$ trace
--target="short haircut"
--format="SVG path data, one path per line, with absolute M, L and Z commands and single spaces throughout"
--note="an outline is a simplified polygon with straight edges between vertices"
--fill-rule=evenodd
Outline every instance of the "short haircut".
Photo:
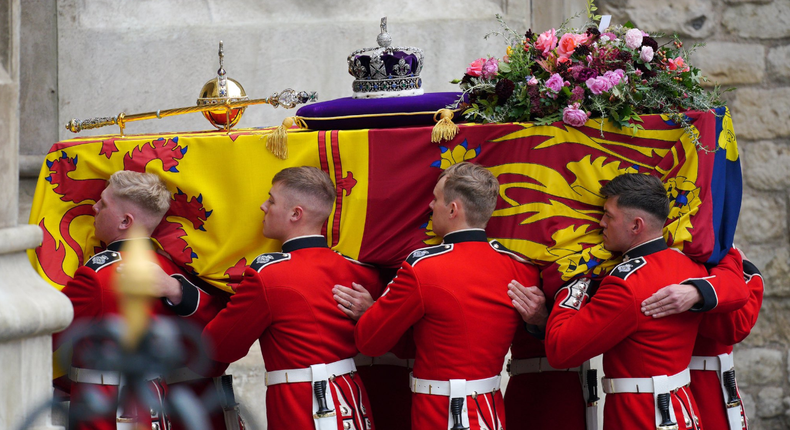
M 621 208 L 629 208 L 642 210 L 653 216 L 663 226 L 669 214 L 669 198 L 666 190 L 661 180 L 654 176 L 648 174 L 628 173 L 617 176 L 601 188 L 600 192 L 605 198 L 618 197 L 617 206 Z
M 113 196 L 117 198 L 133 204 L 147 214 L 160 219 L 165 215 L 170 206 L 171 195 L 162 179 L 158 176 L 154 174 L 130 171 L 117 171 L 109 179 L 109 184 L 113 189 Z
M 328 218 L 337 195 L 336 188 L 327 173 L 315 167 L 307 166 L 286 168 L 277 173 L 272 180 L 273 185 L 278 183 L 290 190 L 294 191 L 302 197 L 310 199 L 309 203 L 314 206 L 310 208 L 318 212 L 324 219 Z
M 464 206 L 467 223 L 473 227 L 485 227 L 496 206 L 499 190 L 499 184 L 495 176 L 488 170 L 481 166 L 467 162 L 462 162 L 449 167 L 439 176 L 439 180 L 445 178 L 444 191 L 443 189 L 445 203 L 449 203 L 455 200 L 460 200 Z

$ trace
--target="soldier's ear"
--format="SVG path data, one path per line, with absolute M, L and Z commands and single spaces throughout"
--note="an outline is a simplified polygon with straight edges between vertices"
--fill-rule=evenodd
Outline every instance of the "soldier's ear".
M 449 207 L 449 214 L 451 219 L 457 217 L 458 215 L 459 205 L 458 207 L 457 201 L 453 201 L 448 205 Z
M 121 220 L 118 228 L 121 230 L 126 230 L 131 228 L 131 227 L 134 223 L 134 215 L 130 213 L 124 213 L 123 217 Z
M 304 215 L 304 209 L 300 206 L 296 206 L 292 208 L 292 212 L 290 216 L 291 220 L 293 221 L 297 221 L 301 219 Z

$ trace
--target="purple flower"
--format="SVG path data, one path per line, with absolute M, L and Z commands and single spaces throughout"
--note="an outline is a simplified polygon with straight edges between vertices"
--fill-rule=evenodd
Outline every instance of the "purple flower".
M 546 81 L 545 86 L 555 92 L 559 92 L 562 88 L 564 83 L 562 78 L 559 74 L 555 73 Z
M 644 63 L 648 63 L 653 60 L 654 53 L 653 48 L 649 46 L 642 46 L 641 50 L 640 51 L 640 58 Z
M 492 79 L 497 75 L 498 71 L 498 60 L 493 57 L 488 58 L 482 66 L 482 77 L 485 79 Z
M 633 28 L 627 31 L 625 35 L 625 40 L 626 46 L 630 49 L 635 49 L 639 48 L 642 44 L 643 38 L 644 37 L 641 30 Z
M 598 95 L 608 91 L 613 87 L 611 81 L 604 76 L 600 76 L 596 78 L 592 78 L 588 79 L 585 83 L 592 93 Z
M 598 76 L 598 72 L 594 69 L 586 67 L 573 68 L 573 76 L 576 81 L 580 82 L 584 82 L 591 78 L 594 78 Z
M 581 106 L 578 102 L 564 108 L 563 113 L 563 122 L 573 127 L 579 127 L 583 126 L 586 122 L 589 115 L 583 110 L 578 108 Z

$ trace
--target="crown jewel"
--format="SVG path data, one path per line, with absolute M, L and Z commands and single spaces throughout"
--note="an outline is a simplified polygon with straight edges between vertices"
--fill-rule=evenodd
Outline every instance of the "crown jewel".
M 391 47 L 392 38 L 387 31 L 387 18 L 383 17 L 381 21 L 381 32 L 377 37 L 378 47 L 362 49 L 354 52 L 347 59 L 350 74 L 356 78 L 352 85 L 353 91 L 353 98 L 379 98 L 418 95 L 423 94 L 422 82 L 420 76 L 423 65 L 423 53 L 421 49 L 412 47 Z

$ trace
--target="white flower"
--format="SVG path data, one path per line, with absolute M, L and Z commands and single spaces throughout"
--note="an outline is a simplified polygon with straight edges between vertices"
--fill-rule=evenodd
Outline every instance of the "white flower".
M 640 51 L 640 58 L 644 63 L 648 63 L 652 60 L 654 56 L 654 52 L 652 47 L 650 46 L 643 46 Z
M 642 45 L 643 37 L 642 31 L 637 29 L 631 29 L 626 32 L 625 38 L 626 46 L 631 49 L 637 49 Z

